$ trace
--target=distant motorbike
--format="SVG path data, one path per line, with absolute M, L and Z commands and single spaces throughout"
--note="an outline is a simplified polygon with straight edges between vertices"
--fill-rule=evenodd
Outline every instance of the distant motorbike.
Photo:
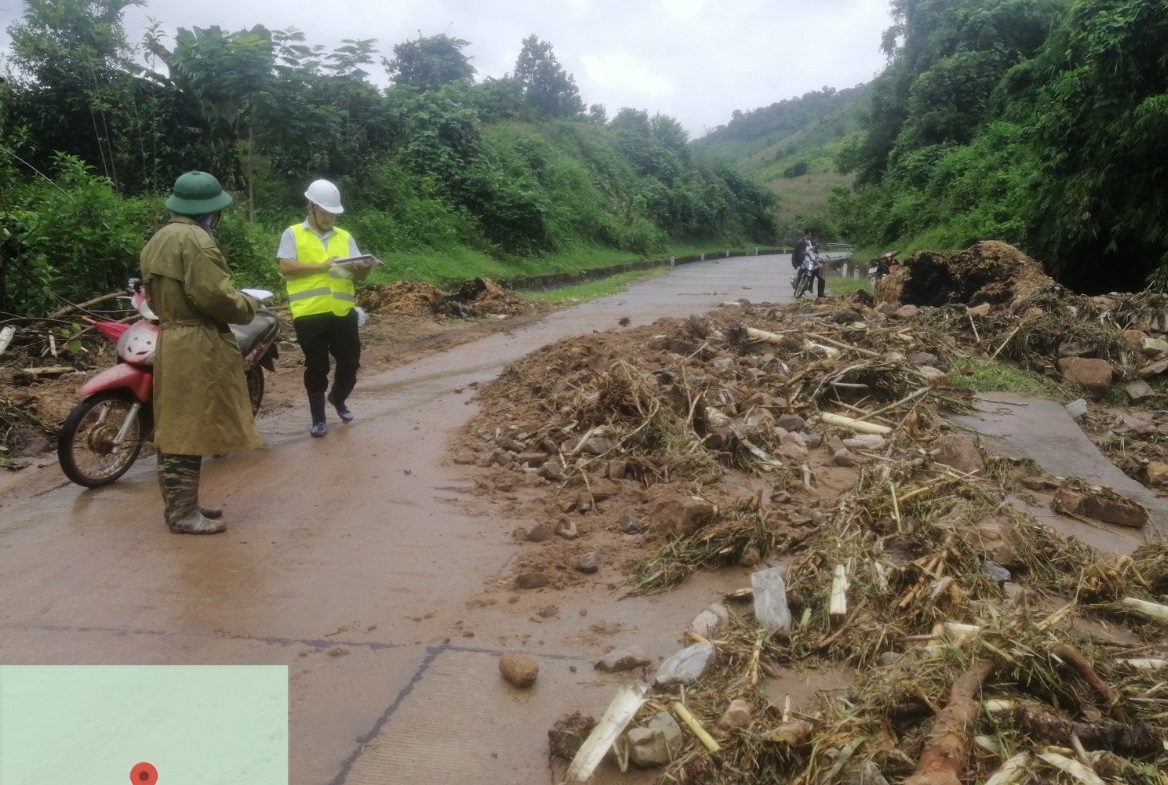
M 889 251 L 870 261 L 868 272 L 869 277 L 873 279 L 873 283 L 877 284 L 887 275 L 899 268 L 900 264 L 896 259 L 900 252 L 898 251 Z
M 795 299 L 799 299 L 812 288 L 815 279 L 823 274 L 826 263 L 818 254 L 812 251 L 808 255 L 807 260 L 799 268 L 793 283 Z
M 64 421 L 58 439 L 58 458 L 63 471 L 72 482 L 91 488 L 114 483 L 130 468 L 153 433 L 152 389 L 153 385 L 153 359 L 159 336 L 158 319 L 147 303 L 140 279 L 130 279 L 129 299 L 142 318 L 130 324 L 115 322 L 94 322 L 94 327 L 117 345 L 118 362 L 85 382 L 77 391 L 82 398 Z M 265 383 L 263 369 L 274 371 L 279 325 L 276 315 L 261 307 L 248 325 L 230 325 L 243 357 L 243 367 L 253 414 L 258 410 L 263 398 Z

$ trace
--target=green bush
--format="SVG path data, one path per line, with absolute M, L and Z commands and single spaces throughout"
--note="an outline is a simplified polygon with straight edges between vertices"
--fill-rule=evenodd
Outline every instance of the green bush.
M 85 301 L 96 294 L 121 290 L 130 276 L 137 275 L 140 251 L 159 217 L 157 205 L 144 200 L 119 197 L 109 180 L 92 174 L 87 166 L 73 155 L 56 156 L 56 183 L 37 178 L 6 191 L 1 235 L 4 239 L 5 270 L 0 293 L 0 311 L 18 314 L 43 314 L 55 311 L 65 303 Z
M 237 287 L 263 288 L 276 292 L 283 291 L 283 281 L 279 274 L 276 258 L 281 230 L 276 231 L 257 224 L 248 222 L 242 210 L 232 208 L 224 211 L 216 230 L 216 238 L 234 274 L 234 282 Z

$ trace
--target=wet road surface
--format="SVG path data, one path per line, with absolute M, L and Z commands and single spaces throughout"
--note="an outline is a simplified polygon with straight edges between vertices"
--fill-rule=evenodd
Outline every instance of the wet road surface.
M 701 312 L 733 299 L 780 302 L 790 296 L 788 257 L 759 256 L 687 264 L 621 293 L 360 381 L 351 403 L 359 419 L 349 426 L 333 425 L 325 439 L 310 439 L 299 407 L 265 414 L 259 419 L 265 450 L 203 462 L 202 500 L 224 506 L 228 532 L 210 537 L 173 536 L 164 527 L 152 458 L 143 459 L 113 486 L 89 491 L 68 483 L 51 465 L 0 485 L 0 662 L 7 664 L 275 664 L 288 666 L 290 683 L 290 781 L 296 785 L 379 783 L 547 783 L 546 729 L 574 709 L 601 715 L 621 680 L 592 671 L 592 663 L 610 647 L 636 643 L 656 658 L 677 650 L 677 633 L 726 587 L 714 579 L 659 598 L 617 600 L 605 587 L 559 600 L 559 616 L 536 622 L 468 602 L 499 577 L 518 550 L 508 533 L 525 522 L 483 517 L 467 472 L 446 462 L 449 437 L 474 415 L 471 384 L 493 379 L 505 365 L 561 337 L 614 328 L 624 316 L 634 325 Z M 542 663 L 535 688 L 521 693 L 498 677 L 498 656 L 507 651 L 527 653 Z M 587 635 L 594 624 L 611 631 L 599 648 Z
M 546 732 L 555 720 L 577 709 L 599 717 L 623 680 L 593 671 L 592 663 L 610 647 L 637 644 L 655 659 L 678 650 L 678 633 L 703 607 L 745 583 L 741 575 L 705 576 L 663 597 L 618 599 L 603 568 L 594 590 L 560 596 L 554 618 L 529 619 L 472 601 L 503 574 L 519 549 L 508 533 L 531 522 L 483 516 L 469 473 L 447 461 L 448 439 L 474 415 L 471 384 L 489 381 L 508 363 L 562 337 L 615 327 L 623 316 L 635 325 L 700 312 L 736 299 L 779 302 L 790 298 L 788 257 L 764 256 L 688 264 L 623 292 L 362 380 L 351 402 L 359 419 L 349 426 L 333 425 L 326 439 L 309 439 L 300 407 L 261 416 L 265 450 L 204 462 L 203 501 L 224 505 L 229 528 L 223 536 L 172 536 L 161 522 L 161 502 L 151 460 L 143 460 L 113 487 L 85 491 L 44 467 L 32 493 L 13 493 L 11 478 L 0 489 L 0 660 L 5 664 L 275 664 L 288 666 L 290 685 L 290 781 L 296 785 L 406 783 L 545 785 L 548 781 Z M 512 689 L 498 675 L 498 657 L 509 650 L 530 655 L 541 664 L 539 681 L 529 692 Z M 609 631 L 601 642 L 589 633 L 596 624 Z M 624 775 L 624 784 L 649 781 Z

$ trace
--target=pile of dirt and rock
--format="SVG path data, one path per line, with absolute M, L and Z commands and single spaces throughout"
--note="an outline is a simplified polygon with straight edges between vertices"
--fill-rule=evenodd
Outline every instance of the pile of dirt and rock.
M 388 285 L 375 285 L 363 287 L 358 291 L 358 304 L 369 312 L 390 311 L 417 316 L 450 316 L 451 312 L 446 295 L 439 289 L 431 284 L 420 282 L 401 281 Z
M 947 254 L 924 251 L 911 256 L 894 275 L 883 278 L 877 294 L 883 301 L 930 306 L 941 306 L 956 303 L 975 305 L 982 303 L 1008 306 L 1025 301 L 1037 292 L 1053 289 L 1058 286 L 1044 271 L 1040 264 L 1008 244 L 995 241 L 983 241 L 963 251 Z
M 452 457 L 480 468 L 480 487 L 535 526 L 512 533 L 528 545 L 496 590 L 521 608 L 524 596 L 570 591 L 603 571 L 623 593 L 665 592 L 698 571 L 732 565 L 752 570 L 751 586 L 696 614 L 675 656 L 653 668 L 634 653 L 613 652 L 603 670 L 628 668 L 642 677 L 585 736 L 573 722 L 580 745 L 566 745 L 555 727 L 550 735 L 568 781 L 584 781 L 605 752 L 661 771 L 662 782 L 731 783 L 762 777 L 782 781 L 956 783 L 1015 773 L 1016 781 L 1050 780 L 1068 771 L 1130 783 L 1167 764 L 1163 715 L 1167 640 L 1168 554 L 1147 508 L 1085 478 L 1052 476 L 1034 463 L 995 455 L 951 423 L 951 415 L 968 410 L 970 394 L 950 383 L 974 364 L 1003 359 L 1044 375 L 1067 402 L 1085 392 L 1082 416 L 1106 423 L 1113 415 L 1094 398 L 1108 396 L 1063 362 L 1069 358 L 1100 360 L 1118 380 L 1136 380 L 1155 356 L 1152 295 L 1090 299 L 1065 292 L 1009 245 L 983 243 L 959 254 L 915 256 L 880 289 L 910 297 L 924 279 L 935 306 L 873 301 L 864 295 L 783 306 L 737 302 L 700 317 L 586 335 L 549 345 L 510 366 L 476 396 L 481 408 Z M 1131 553 L 1102 552 L 1035 520 L 1024 508 L 1037 503 L 1063 513 L 1144 528 L 1150 542 Z M 787 672 L 827 667 L 850 668 L 853 687 L 802 706 L 786 705 L 774 688 Z M 1163 448 L 1150 437 L 1142 458 L 1163 461 Z
M 489 278 L 474 278 L 463 282 L 454 293 L 448 295 L 433 285 L 423 282 L 402 281 L 387 285 L 366 286 L 359 290 L 358 304 L 370 312 L 388 311 L 418 316 L 474 318 L 515 316 L 537 312 L 542 309 L 535 301 L 523 299 Z
M 530 312 L 533 306 L 532 301 L 522 299 L 496 282 L 488 278 L 475 278 L 464 281 L 450 299 L 462 308 L 460 312 L 471 317 L 501 316 L 512 316 Z

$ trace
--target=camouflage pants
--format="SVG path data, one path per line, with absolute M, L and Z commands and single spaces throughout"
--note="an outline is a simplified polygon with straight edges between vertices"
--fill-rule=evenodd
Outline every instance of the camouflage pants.
M 164 513 L 166 522 L 170 527 L 189 517 L 199 509 L 198 500 L 200 474 L 202 457 L 197 455 L 186 455 L 158 453 L 158 475 L 164 503 Z

